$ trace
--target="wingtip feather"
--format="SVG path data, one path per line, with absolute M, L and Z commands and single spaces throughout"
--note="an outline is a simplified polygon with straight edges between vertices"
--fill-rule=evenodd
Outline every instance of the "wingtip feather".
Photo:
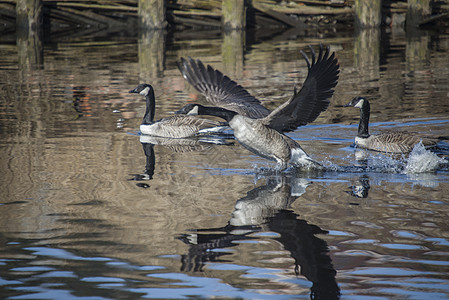
M 300 52 L 303 56 L 307 64 L 308 70 L 310 70 L 311 66 L 311 64 L 308 57 L 304 51 L 300 50 Z

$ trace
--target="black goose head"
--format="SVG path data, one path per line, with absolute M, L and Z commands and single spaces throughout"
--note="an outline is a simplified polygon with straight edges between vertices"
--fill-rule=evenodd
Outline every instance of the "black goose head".
M 366 138 L 370 137 L 368 127 L 369 127 L 370 111 L 370 104 L 368 100 L 364 97 L 358 96 L 354 98 L 349 102 L 349 103 L 344 106 L 347 107 L 355 107 L 360 109 L 360 118 L 357 136 L 361 138 Z
M 350 102 L 343 106 L 346 107 L 356 107 L 361 109 L 367 105 L 369 105 L 369 104 L 368 100 L 364 97 L 360 96 L 356 96 L 358 97 L 353 98 Z
M 147 96 L 153 88 L 151 85 L 144 83 L 142 84 L 140 84 L 135 88 L 129 91 L 129 93 L 136 93 L 145 96 Z
M 182 108 L 176 112 L 175 111 L 176 114 L 197 115 L 207 115 L 214 116 L 225 119 L 228 122 L 234 118 L 237 114 L 236 112 L 232 111 L 219 107 L 208 107 L 198 104 L 187 104 Z
M 202 105 L 198 104 L 190 104 L 192 103 L 185 105 L 184 107 L 174 113 L 177 114 L 194 115 L 198 115 L 201 109 L 202 110 L 204 108 Z
M 143 83 L 144 84 L 140 84 L 135 88 L 129 91 L 129 93 L 134 93 L 139 94 L 145 97 L 146 99 L 146 109 L 144 117 L 142 121 L 142 125 L 148 125 L 153 123 L 154 121 L 155 109 L 155 96 L 153 87 L 149 84 Z

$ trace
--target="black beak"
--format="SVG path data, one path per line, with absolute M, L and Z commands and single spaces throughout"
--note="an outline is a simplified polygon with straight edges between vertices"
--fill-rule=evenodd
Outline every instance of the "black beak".
M 130 90 L 129 93 L 138 93 L 137 90 L 137 88 Z
M 174 112 L 174 114 L 187 114 L 187 111 L 186 113 L 185 108 L 181 108 L 180 110 Z
M 352 106 L 352 101 L 344 105 L 342 106 L 344 107 L 352 107 L 353 105 Z

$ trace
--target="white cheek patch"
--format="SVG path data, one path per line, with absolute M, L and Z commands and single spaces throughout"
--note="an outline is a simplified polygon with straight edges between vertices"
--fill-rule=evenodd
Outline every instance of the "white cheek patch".
M 188 112 L 188 115 L 198 115 L 198 106 L 195 106 L 193 109 Z
M 139 93 L 140 95 L 147 96 L 149 91 L 149 87 L 147 87 Z
M 355 144 L 361 147 L 365 147 L 366 148 L 368 143 L 366 142 L 368 142 L 368 138 L 363 138 L 356 136 L 355 139 Z
M 353 107 L 361 108 L 362 108 L 362 107 L 364 103 L 364 99 L 359 100 L 358 103 Z

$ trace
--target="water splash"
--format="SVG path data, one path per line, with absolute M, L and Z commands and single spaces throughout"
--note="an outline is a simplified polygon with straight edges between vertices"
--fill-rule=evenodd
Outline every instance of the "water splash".
M 372 152 L 368 153 L 364 159 L 360 159 L 357 157 L 355 164 L 352 158 L 348 157 L 344 159 L 349 165 L 338 165 L 329 160 L 321 162 L 327 171 L 349 173 L 363 173 L 367 172 L 384 173 L 399 173 L 403 171 L 404 167 L 404 159 L 391 157 L 382 153 Z
M 411 174 L 422 173 L 435 172 L 440 166 L 449 163 L 443 158 L 441 158 L 436 154 L 426 149 L 421 142 L 414 147 L 408 158 L 407 163 L 404 169 L 404 174 Z
M 364 172 L 387 173 L 397 173 L 411 175 L 409 174 L 432 173 L 438 171 L 445 171 L 449 165 L 449 160 L 440 157 L 436 153 L 426 149 L 422 143 L 418 143 L 409 155 L 403 154 L 402 155 L 377 152 L 361 149 L 357 149 L 354 153 L 356 160 L 355 165 L 351 155 L 343 159 L 350 165 L 338 165 L 334 163 L 329 159 L 321 162 L 327 171 L 342 172 L 346 173 L 350 172 L 355 173 Z

